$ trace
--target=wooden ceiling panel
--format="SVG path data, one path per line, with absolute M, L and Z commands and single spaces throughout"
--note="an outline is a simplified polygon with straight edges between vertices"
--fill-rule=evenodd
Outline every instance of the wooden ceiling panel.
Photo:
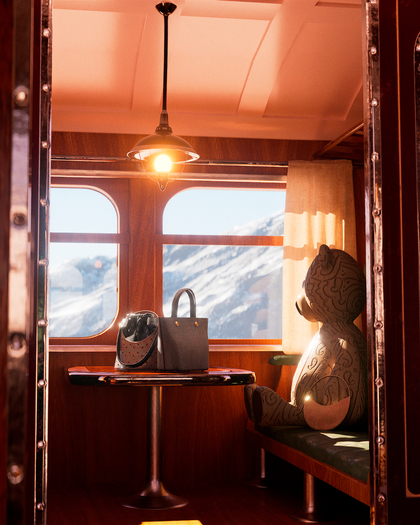
M 145 16 L 140 14 L 113 12 L 68 10 L 56 9 L 53 18 L 53 109 L 76 110 L 74 109 L 109 111 L 127 111 L 131 109 L 137 57 L 141 39 Z
M 303 25 L 281 67 L 273 90 L 268 101 L 264 117 L 287 117 L 332 120 L 345 120 L 361 87 L 362 81 L 362 44 L 360 36 L 355 30 L 354 23 L 329 25 L 322 23 L 307 23 Z M 346 48 L 351 48 L 353 52 L 347 53 Z
M 236 115 L 242 92 L 255 55 L 267 29 L 268 21 L 262 20 L 205 18 L 187 17 L 182 16 L 171 40 L 172 51 L 169 57 L 168 90 L 168 109 L 173 113 L 181 112 L 186 113 Z M 195 45 L 200 41 L 200 46 Z
M 177 8 L 169 19 L 168 111 L 170 124 L 177 135 L 192 136 L 319 140 L 332 140 L 363 119 L 360 91 L 362 84 L 362 31 L 361 0 L 176 0 Z M 54 131 L 97 132 L 151 134 L 158 124 L 162 101 L 163 41 L 163 18 L 155 9 L 158 0 L 53 0 L 53 59 L 52 114 Z

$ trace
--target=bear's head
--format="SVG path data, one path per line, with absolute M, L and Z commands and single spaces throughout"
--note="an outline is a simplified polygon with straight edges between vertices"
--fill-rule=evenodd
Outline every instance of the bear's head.
M 304 288 L 304 295 L 300 296 L 296 304 L 298 310 L 306 319 L 313 321 L 334 323 L 340 321 L 350 323 L 362 312 L 366 301 L 366 283 L 364 274 L 358 263 L 347 253 L 338 249 L 330 249 L 325 245 L 321 245 L 318 254 L 310 266 L 303 284 Z

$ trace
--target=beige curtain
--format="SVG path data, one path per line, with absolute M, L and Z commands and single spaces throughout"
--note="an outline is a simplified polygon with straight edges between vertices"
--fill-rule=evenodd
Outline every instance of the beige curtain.
M 354 196 L 353 189 L 353 171 L 351 161 L 338 160 L 336 161 L 291 161 L 288 168 L 285 218 L 283 280 L 283 321 L 282 326 L 283 352 L 291 354 L 302 353 L 319 327 L 318 323 L 310 323 L 299 315 L 295 306 L 296 299 L 302 290 L 302 285 L 309 267 L 318 252 L 320 245 L 325 244 L 330 247 L 344 250 L 357 260 Z

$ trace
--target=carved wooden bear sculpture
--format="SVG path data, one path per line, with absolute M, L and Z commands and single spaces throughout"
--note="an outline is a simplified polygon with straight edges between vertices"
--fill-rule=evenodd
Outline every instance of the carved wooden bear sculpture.
M 308 415 L 308 399 L 310 399 L 311 410 L 320 413 L 327 411 L 332 412 L 346 401 L 345 410 L 332 426 L 323 428 L 333 428 L 339 424 L 343 426 L 352 426 L 367 423 L 367 359 L 366 342 L 362 334 L 353 322 L 362 311 L 365 304 L 366 294 L 365 277 L 361 268 L 353 258 L 342 250 L 332 249 L 323 244 L 310 267 L 303 285 L 305 290 L 296 303 L 299 312 L 308 320 L 322 323 L 321 327 L 307 347 L 300 360 L 293 379 L 290 404 L 269 388 L 250 384 L 245 387 L 245 401 L 250 419 L 263 426 L 284 425 L 308 425 L 319 429 L 310 422 Z

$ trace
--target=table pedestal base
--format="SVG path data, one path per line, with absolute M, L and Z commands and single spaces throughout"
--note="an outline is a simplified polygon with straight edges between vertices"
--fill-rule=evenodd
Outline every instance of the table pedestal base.
M 123 506 L 142 509 L 167 509 L 181 507 L 188 504 L 188 500 L 168 492 L 164 487 L 161 480 L 161 451 L 162 443 L 161 420 L 161 410 L 162 386 L 150 386 L 148 400 L 148 480 L 145 489 L 139 493 L 135 495 L 125 499 L 121 502 Z
M 123 506 L 131 508 L 148 509 L 166 509 L 182 507 L 189 503 L 187 499 L 175 495 L 166 490 L 161 482 L 155 482 L 148 485 L 144 491 L 125 499 L 121 502 Z
M 145 370 L 122 371 L 110 366 L 106 367 L 93 366 L 87 367 L 71 367 L 68 371 L 71 383 L 76 385 L 141 386 L 148 386 L 147 476 L 144 490 L 132 496 L 121 500 L 121 504 L 126 507 L 142 509 L 167 509 L 181 507 L 187 505 L 188 501 L 167 491 L 162 485 L 162 431 L 161 427 L 162 413 L 161 407 L 163 386 L 191 386 L 242 385 L 255 383 L 255 374 L 249 371 L 237 369 L 213 368 L 206 371 L 181 372 L 164 372 Z

